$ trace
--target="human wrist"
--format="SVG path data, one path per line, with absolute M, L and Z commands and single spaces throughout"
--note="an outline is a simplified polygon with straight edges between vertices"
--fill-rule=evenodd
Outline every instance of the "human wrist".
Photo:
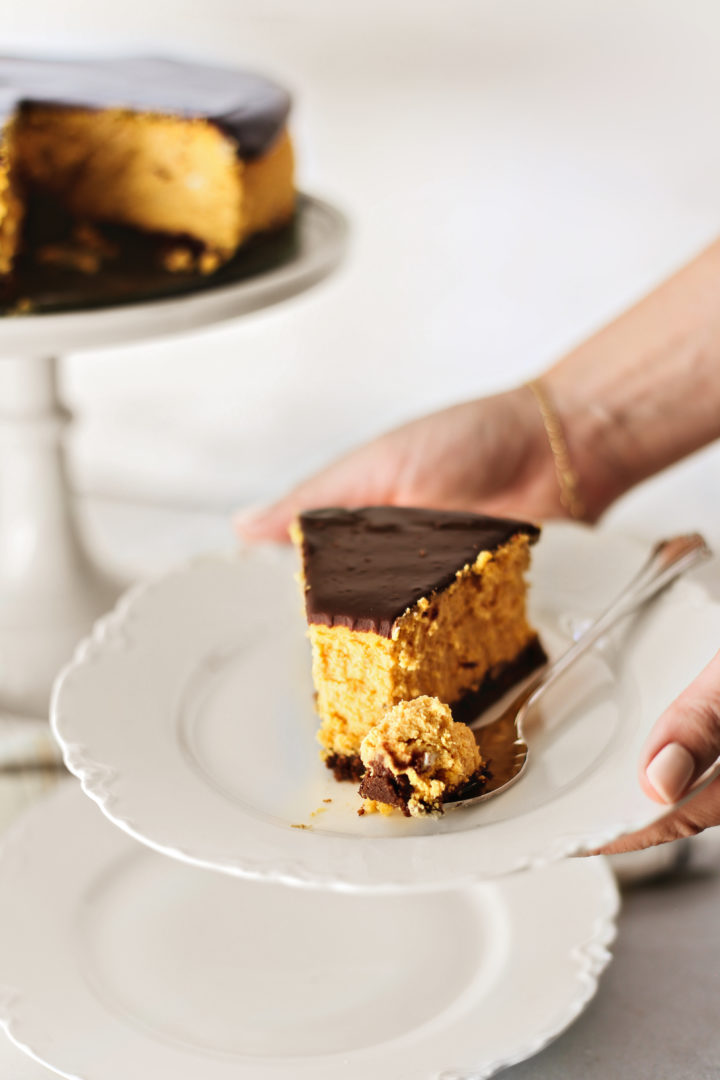
M 542 414 L 536 397 L 526 382 L 500 395 L 504 400 L 508 422 L 512 430 L 518 433 L 516 444 L 518 459 L 514 467 L 515 478 L 522 484 L 530 504 L 535 508 L 536 516 L 544 518 L 568 517 L 567 507 L 563 505 L 556 469 L 556 465 Z
M 667 332 L 667 338 L 651 340 L 647 327 L 623 326 L 624 320 L 610 326 L 559 361 L 541 377 L 551 395 L 564 430 L 571 460 L 579 478 L 579 485 L 588 508 L 588 520 L 595 520 L 608 506 L 629 489 L 720 436 L 720 319 Z
M 618 433 L 612 408 L 593 392 L 592 380 L 582 376 L 588 374 L 562 362 L 544 373 L 539 380 L 551 403 L 563 436 L 569 462 L 574 478 L 574 488 L 580 511 L 575 516 L 587 521 L 595 521 L 632 483 L 618 444 Z
M 649 295 L 557 362 L 542 378 L 562 424 L 569 452 L 588 511 L 588 519 L 593 519 L 628 489 L 720 437 L 720 250 L 719 240 Z
M 568 442 L 565 436 L 564 424 L 556 407 L 554 398 L 545 382 L 540 377 L 529 381 L 526 385 L 532 394 L 541 417 L 548 445 L 552 458 L 560 505 L 570 518 L 581 520 L 587 516 L 587 510 L 579 483 L 579 475 L 571 459 Z

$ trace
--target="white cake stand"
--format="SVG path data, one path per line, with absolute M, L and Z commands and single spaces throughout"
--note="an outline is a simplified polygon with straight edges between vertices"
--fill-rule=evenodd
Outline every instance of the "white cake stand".
M 76 520 L 67 477 L 64 448 L 70 416 L 58 396 L 58 362 L 63 354 L 186 332 L 253 312 L 298 294 L 326 277 L 339 263 L 346 243 L 347 225 L 341 213 L 320 199 L 301 197 L 294 250 L 282 264 L 237 283 L 212 287 L 170 298 L 95 309 L 0 317 L 0 710 L 28 716 L 46 716 L 51 686 L 55 675 L 94 620 L 111 606 L 120 588 L 92 559 L 85 547 Z

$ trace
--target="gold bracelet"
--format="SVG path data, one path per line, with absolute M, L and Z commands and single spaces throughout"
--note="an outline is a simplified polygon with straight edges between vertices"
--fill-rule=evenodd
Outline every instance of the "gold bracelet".
M 560 418 L 550 395 L 540 378 L 525 383 L 536 399 L 546 432 L 552 455 L 560 494 L 560 502 L 573 519 L 583 520 L 586 514 L 586 507 L 579 490 L 579 477 L 572 465 L 566 440 Z

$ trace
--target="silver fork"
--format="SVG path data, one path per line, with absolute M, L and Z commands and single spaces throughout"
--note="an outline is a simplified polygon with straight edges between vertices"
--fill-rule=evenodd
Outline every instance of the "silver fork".
M 535 706 L 545 691 L 557 681 L 579 657 L 583 655 L 604 635 L 621 620 L 647 603 L 683 573 L 711 557 L 713 553 L 699 533 L 672 537 L 657 544 L 643 566 L 608 608 L 586 628 L 561 656 L 541 670 L 496 720 L 481 726 L 479 721 L 471 724 L 483 759 L 489 762 L 491 775 L 483 785 L 481 794 L 446 802 L 443 807 L 448 810 L 476 805 L 505 791 L 521 777 L 527 766 L 529 750 L 522 731 L 529 710 Z

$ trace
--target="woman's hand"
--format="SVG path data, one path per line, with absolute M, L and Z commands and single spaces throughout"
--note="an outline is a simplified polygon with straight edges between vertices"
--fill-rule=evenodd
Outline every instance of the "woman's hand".
M 692 785 L 720 756 L 720 651 L 710 663 L 669 707 L 657 722 L 647 742 L 640 760 L 639 779 L 644 791 L 656 801 L 671 805 L 682 799 Z M 602 853 L 611 854 L 636 850 L 680 838 L 694 835 L 709 827 L 720 824 L 720 779 L 716 779 L 701 792 L 686 803 L 646 829 L 623 837 L 602 849 Z
M 322 506 L 409 505 L 483 512 L 536 519 L 566 516 L 560 502 L 552 456 L 536 400 L 525 386 L 508 392 L 454 406 L 411 422 L 384 435 L 354 451 L 305 482 L 270 507 L 238 514 L 235 527 L 243 540 L 287 540 L 287 526 L 298 510 Z

